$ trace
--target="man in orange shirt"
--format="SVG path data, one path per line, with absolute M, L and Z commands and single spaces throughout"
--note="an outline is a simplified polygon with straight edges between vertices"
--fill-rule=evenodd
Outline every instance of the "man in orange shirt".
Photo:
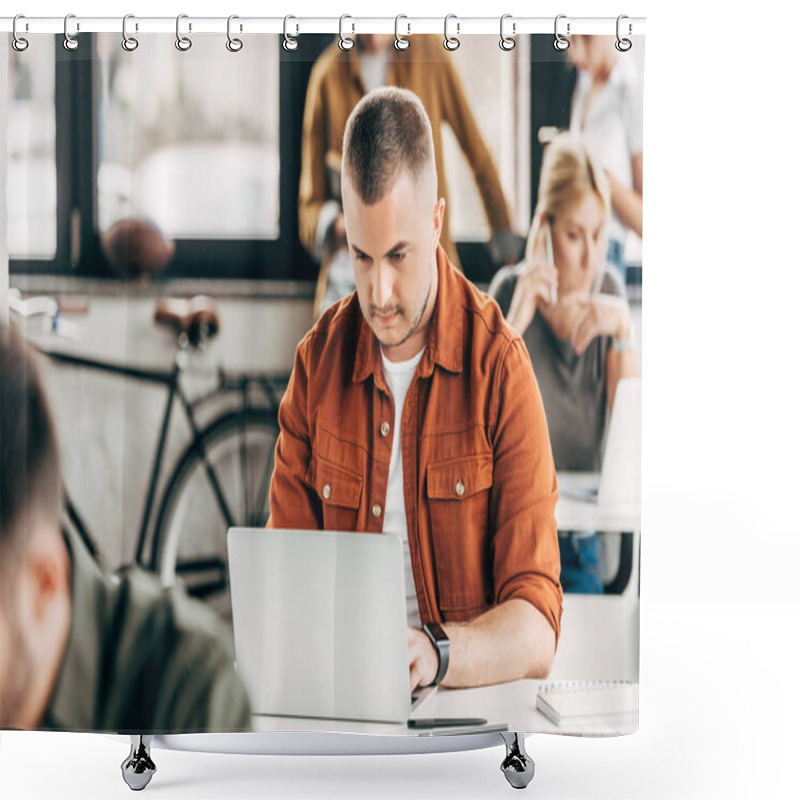
M 497 305 L 460 275 L 439 244 L 446 206 L 438 195 L 431 126 L 420 100 L 406 89 L 383 88 L 369 94 L 354 108 L 345 130 L 342 178 L 344 217 L 357 290 L 328 309 L 298 347 L 293 373 L 279 413 L 280 431 L 270 493 L 270 527 L 396 533 L 405 541 L 410 678 L 412 689 L 419 685 L 472 686 L 547 675 L 552 665 L 561 619 L 560 567 L 554 510 L 558 492 L 543 406 L 524 342 L 504 321 Z

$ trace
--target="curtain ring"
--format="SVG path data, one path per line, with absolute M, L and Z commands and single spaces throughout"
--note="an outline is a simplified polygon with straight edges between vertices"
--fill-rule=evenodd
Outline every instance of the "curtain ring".
M 231 52 L 237 52 L 241 50 L 243 46 L 242 40 L 231 36 L 231 22 L 235 19 L 239 19 L 238 15 L 232 15 L 228 17 L 227 26 L 227 37 L 226 48 Z M 241 25 L 240 30 L 241 32 Z
M 296 16 L 288 15 L 284 19 L 283 36 L 284 34 L 283 48 L 287 51 L 295 51 L 298 47 L 298 40 L 289 36 L 288 33 L 287 28 L 289 20 L 296 20 Z M 297 26 L 297 30 L 299 33 L 299 26 Z
M 19 14 L 13 17 L 12 33 L 13 35 L 12 46 L 16 52 L 23 52 L 28 48 L 29 42 L 26 38 L 20 37 L 17 31 L 17 24 L 19 19 L 25 19 L 24 15 Z M 27 29 L 27 22 L 26 24 L 26 31 Z
M 397 16 L 395 19 L 395 41 L 394 46 L 399 51 L 407 50 L 410 46 L 410 40 L 404 37 L 399 34 L 399 21 L 402 19 L 407 19 L 406 15 L 402 14 Z M 409 35 L 410 33 L 410 24 L 407 24 Z
M 516 44 L 514 39 L 504 34 L 504 23 L 507 18 L 512 18 L 512 14 L 505 14 L 501 17 L 500 24 L 500 40 L 499 45 L 502 50 L 507 51 L 513 50 Z M 516 34 L 516 23 L 512 21 L 512 35 Z
M 630 50 L 632 46 L 632 43 L 630 39 L 620 37 L 620 24 L 623 19 L 629 19 L 627 15 L 621 15 L 617 18 L 616 27 L 616 39 L 615 46 L 618 51 L 622 52 L 626 52 Z M 632 34 L 632 26 L 629 21 L 628 26 L 628 34 Z
M 349 37 L 345 37 L 343 33 L 343 24 L 345 19 L 352 19 L 351 15 L 345 14 L 340 17 L 339 24 L 339 40 L 338 44 L 340 49 L 344 51 L 348 51 L 352 49 L 355 44 L 354 40 Z M 354 32 L 356 26 L 352 25 L 352 31 Z
M 183 36 L 180 31 L 180 23 L 182 19 L 188 18 L 188 14 L 179 14 L 176 19 L 176 38 L 175 45 L 178 50 L 182 52 L 188 51 L 192 46 L 192 40 L 187 36 Z M 191 33 L 191 23 L 189 23 L 189 30 Z
M 555 36 L 554 45 L 555 49 L 559 51 L 564 51 L 568 48 L 570 44 L 569 40 L 560 35 L 558 29 L 558 24 L 560 19 L 567 19 L 567 16 L 563 14 L 556 15 L 554 26 L 554 32 Z M 570 35 L 570 24 L 568 20 L 567 25 L 567 35 Z
M 127 20 L 136 18 L 132 14 L 128 14 L 123 17 L 122 30 L 122 40 L 121 47 L 127 51 L 131 52 L 137 49 L 139 45 L 138 39 L 132 37 L 127 34 Z M 135 28 L 138 32 L 138 23 L 136 23 Z
M 73 51 L 77 49 L 79 45 L 79 40 L 68 33 L 68 26 L 69 20 L 76 18 L 76 14 L 66 14 L 64 21 L 64 36 L 63 45 L 66 50 Z
M 448 24 L 450 19 L 457 19 L 456 14 L 449 14 L 445 17 L 444 26 L 444 37 L 443 46 L 449 51 L 456 51 L 460 46 L 460 41 L 457 37 L 450 37 L 448 34 Z M 456 25 L 456 34 L 460 33 L 460 24 L 457 20 Z

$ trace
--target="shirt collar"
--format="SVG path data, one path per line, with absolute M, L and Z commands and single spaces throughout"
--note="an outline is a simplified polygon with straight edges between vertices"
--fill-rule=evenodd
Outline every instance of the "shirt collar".
M 461 289 L 455 267 L 450 262 L 440 244 L 437 253 L 438 286 L 434 309 L 429 325 L 424 352 L 419 368 L 421 378 L 428 378 L 432 373 L 435 364 L 455 374 L 463 371 L 463 342 L 462 337 L 463 323 Z M 362 382 L 372 375 L 382 375 L 379 343 L 360 311 L 359 307 L 358 318 L 359 330 L 353 377 L 353 382 Z
M 100 664 L 102 656 L 101 632 L 103 628 L 103 613 L 107 588 L 104 578 L 82 541 L 73 532 L 65 532 L 64 535 L 71 561 L 71 619 L 69 636 L 54 688 L 47 707 L 43 723 L 48 727 L 70 730 L 94 730 L 96 725 L 97 698 L 101 688 Z

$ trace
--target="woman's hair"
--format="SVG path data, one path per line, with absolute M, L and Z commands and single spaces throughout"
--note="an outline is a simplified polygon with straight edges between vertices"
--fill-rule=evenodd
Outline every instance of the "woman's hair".
M 543 213 L 550 223 L 567 208 L 583 200 L 587 194 L 594 192 L 602 199 L 607 221 L 610 214 L 610 188 L 603 170 L 598 167 L 579 138 L 569 133 L 563 133 L 556 136 L 545 149 L 540 178 L 537 203 L 526 248 L 526 260 L 531 257 Z

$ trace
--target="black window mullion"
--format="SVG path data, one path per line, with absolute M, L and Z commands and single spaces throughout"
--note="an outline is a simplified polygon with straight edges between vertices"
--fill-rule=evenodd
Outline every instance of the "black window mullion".
M 76 60 L 72 76 L 72 88 L 73 98 L 71 124 L 72 138 L 71 155 L 75 176 L 73 180 L 69 223 L 72 227 L 72 209 L 79 211 L 80 217 L 77 232 L 80 238 L 80 253 L 78 263 L 73 265 L 73 269 L 83 275 L 108 275 L 99 247 L 99 234 L 96 227 L 97 211 L 97 175 L 98 107 L 99 99 L 97 89 L 100 85 L 99 65 L 96 48 L 96 38 L 94 34 L 87 34 L 80 47 L 81 57 Z
M 73 170 L 70 159 L 71 135 L 70 119 L 73 111 L 72 74 L 74 67 L 74 53 L 67 52 L 61 45 L 61 39 L 55 35 L 48 41 L 37 42 L 37 46 L 49 46 L 54 48 L 55 56 L 55 102 L 56 131 L 55 136 L 56 180 L 56 255 L 51 259 L 10 258 L 10 274 L 28 273 L 33 274 L 67 274 L 71 273 L 69 261 L 69 211 L 71 200 Z

